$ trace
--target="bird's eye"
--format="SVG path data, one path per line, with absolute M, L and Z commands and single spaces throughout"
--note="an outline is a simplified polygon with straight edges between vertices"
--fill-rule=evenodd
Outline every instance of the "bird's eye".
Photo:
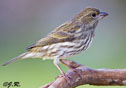
M 94 13 L 93 12 L 92 17 L 96 17 L 96 14 Z

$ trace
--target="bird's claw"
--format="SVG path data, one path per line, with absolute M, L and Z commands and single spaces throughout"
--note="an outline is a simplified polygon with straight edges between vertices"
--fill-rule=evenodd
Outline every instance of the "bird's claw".
M 65 75 L 65 72 L 64 74 L 56 76 L 56 80 L 58 78 L 62 78 L 63 77 L 66 81 L 69 86 L 71 86 L 70 82 L 70 78 Z
M 70 79 L 69 77 L 65 75 L 65 74 L 64 72 L 63 76 L 65 80 L 66 80 L 68 85 L 71 86 Z

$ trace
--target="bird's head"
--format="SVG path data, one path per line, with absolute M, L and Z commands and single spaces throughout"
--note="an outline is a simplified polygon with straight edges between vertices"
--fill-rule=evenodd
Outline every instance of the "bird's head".
M 86 9 L 79 13 L 73 20 L 76 22 L 81 22 L 85 24 L 89 24 L 92 25 L 105 17 L 108 16 L 108 13 L 100 11 L 99 9 L 93 8 L 86 8 Z

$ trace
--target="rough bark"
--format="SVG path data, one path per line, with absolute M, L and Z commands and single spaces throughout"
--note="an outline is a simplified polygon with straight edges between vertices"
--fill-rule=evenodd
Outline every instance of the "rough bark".
M 108 85 L 112 86 L 110 85 L 115 85 L 126 86 L 126 69 L 94 69 L 86 67 L 73 61 L 67 60 L 61 60 L 62 63 L 71 69 L 73 69 L 68 71 L 67 70 L 66 74 L 69 78 L 70 79 L 70 83 L 66 83 L 68 82 L 62 77 L 57 78 L 54 82 L 44 85 L 46 86 L 40 87 L 43 88 L 74 88 L 78 86 L 86 84 L 93 85 L 104 85 L 104 86 Z

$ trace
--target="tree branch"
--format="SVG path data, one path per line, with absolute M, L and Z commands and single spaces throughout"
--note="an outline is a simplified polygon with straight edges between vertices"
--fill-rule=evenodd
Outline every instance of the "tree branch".
M 74 88 L 78 86 L 86 84 L 93 85 L 105 85 L 103 86 L 110 85 L 115 85 L 126 86 L 126 69 L 94 69 L 86 67 L 73 61 L 67 60 L 65 59 L 60 61 L 65 65 L 70 68 L 72 68 L 72 70 L 67 71 L 66 74 L 69 78 L 70 80 L 70 84 L 68 84 L 66 80 L 62 77 L 57 78 L 54 82 L 48 84 L 40 88 Z

